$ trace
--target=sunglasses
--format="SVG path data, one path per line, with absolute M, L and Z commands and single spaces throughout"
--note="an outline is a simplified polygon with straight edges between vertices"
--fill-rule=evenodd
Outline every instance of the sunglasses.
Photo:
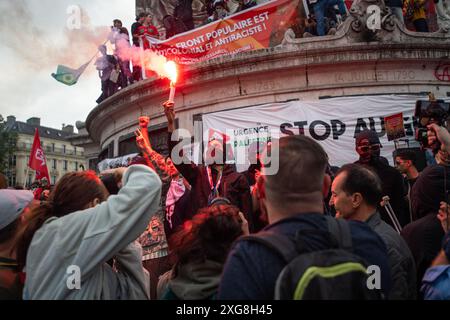
M 357 148 L 363 152 L 368 152 L 369 150 L 372 151 L 376 151 L 380 150 L 381 146 L 380 144 L 372 144 L 374 145 L 366 146 L 360 146 Z

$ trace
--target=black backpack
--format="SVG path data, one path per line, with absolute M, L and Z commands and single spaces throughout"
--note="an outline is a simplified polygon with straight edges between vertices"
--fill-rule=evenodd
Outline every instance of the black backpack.
M 273 250 L 282 257 L 286 264 L 277 278 L 275 289 L 275 300 L 374 300 L 383 299 L 380 290 L 370 290 L 367 285 L 368 276 L 367 271 L 368 264 L 360 257 L 352 253 L 352 241 L 349 224 L 342 219 L 337 219 L 326 216 L 328 227 L 328 232 L 317 230 L 304 230 L 297 232 L 294 240 L 285 236 L 272 233 L 268 231 L 244 237 L 242 240 L 258 242 Z M 330 249 L 309 252 L 305 252 L 302 238 L 309 234 L 322 234 L 328 237 L 332 245 Z

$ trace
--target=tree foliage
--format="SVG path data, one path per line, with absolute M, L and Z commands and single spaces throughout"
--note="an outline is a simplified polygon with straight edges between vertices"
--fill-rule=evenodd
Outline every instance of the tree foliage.
M 6 173 L 9 171 L 10 167 L 9 163 L 16 150 L 17 146 L 17 133 L 12 131 L 7 126 L 7 124 L 1 114 L 0 117 L 0 173 Z

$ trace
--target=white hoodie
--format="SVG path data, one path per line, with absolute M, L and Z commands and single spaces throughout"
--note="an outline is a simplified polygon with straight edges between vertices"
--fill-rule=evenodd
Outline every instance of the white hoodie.
M 107 201 L 93 208 L 75 212 L 60 218 L 51 218 L 35 233 L 27 254 L 26 269 L 26 280 L 23 295 L 24 299 L 149 299 L 149 276 L 141 264 L 142 255 L 140 245 L 134 242 L 146 228 L 150 219 L 159 209 L 161 186 L 161 181 L 155 172 L 143 165 L 136 165 L 128 168 L 122 180 L 123 187 L 118 194 L 110 196 Z M 78 267 L 80 271 L 80 289 L 71 289 L 76 282 L 76 271 Z M 105 263 L 114 256 L 119 267 L 115 270 Z

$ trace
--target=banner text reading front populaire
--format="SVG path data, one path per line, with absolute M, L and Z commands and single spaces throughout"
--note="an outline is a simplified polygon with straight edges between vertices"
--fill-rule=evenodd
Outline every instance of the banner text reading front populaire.
M 246 10 L 196 29 L 176 36 L 164 41 L 156 41 L 150 38 L 151 46 L 152 50 L 163 56 L 180 64 L 190 64 L 207 60 L 224 55 L 233 54 L 280 45 L 286 31 L 291 26 L 290 22 L 297 14 L 296 9 L 298 4 L 298 0 L 276 0 Z

